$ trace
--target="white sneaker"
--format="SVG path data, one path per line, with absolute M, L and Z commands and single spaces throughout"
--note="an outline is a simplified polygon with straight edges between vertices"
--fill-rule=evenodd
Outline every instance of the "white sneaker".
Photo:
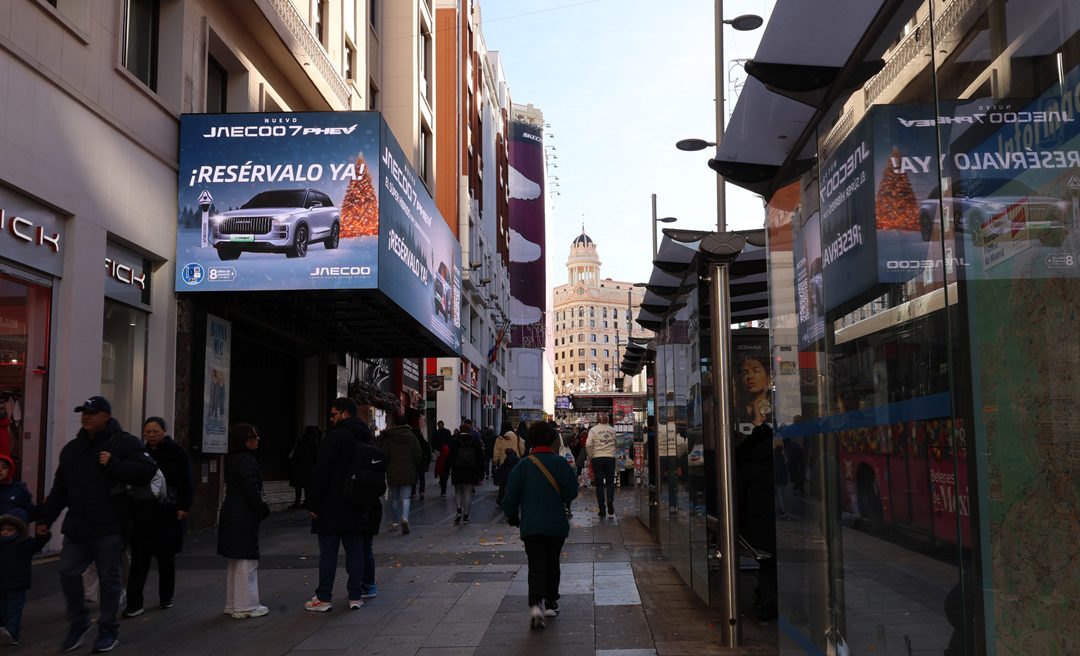
M 232 618 L 236 619 L 253 618 L 264 616 L 269 613 L 269 608 L 265 606 L 261 605 L 251 610 L 235 611 L 232 614 Z
M 317 597 L 313 597 L 304 604 L 304 609 L 311 612 L 327 612 L 333 609 L 331 602 L 319 600 Z
M 530 610 L 530 629 L 541 629 L 545 628 L 544 611 L 540 605 L 533 605 Z
M 399 529 L 399 524 L 395 522 L 391 524 L 389 531 L 392 532 L 397 532 Z
M 348 605 L 349 610 L 358 610 L 363 607 L 364 603 L 362 599 L 356 600 L 349 600 Z

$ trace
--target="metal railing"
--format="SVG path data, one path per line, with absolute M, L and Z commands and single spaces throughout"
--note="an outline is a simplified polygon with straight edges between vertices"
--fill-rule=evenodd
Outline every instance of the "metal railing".
M 314 68 L 318 71 L 326 85 L 340 104 L 340 108 L 349 108 L 351 95 L 346 82 L 333 63 L 325 49 L 316 37 L 307 22 L 289 0 L 267 0 L 290 35 L 301 50 L 301 54 L 306 55 Z

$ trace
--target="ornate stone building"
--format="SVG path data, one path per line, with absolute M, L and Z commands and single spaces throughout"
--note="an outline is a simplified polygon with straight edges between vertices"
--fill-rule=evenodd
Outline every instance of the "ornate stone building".
M 601 263 L 596 244 L 584 231 L 584 225 L 582 233 L 573 240 L 567 262 L 567 283 L 555 287 L 553 296 L 555 364 L 556 389 L 559 394 L 615 391 L 618 384 L 626 391 L 645 391 L 644 375 L 623 382 L 619 367 L 629 336 L 644 336 L 650 333 L 631 320 L 632 309 L 641 302 L 644 289 L 634 287 L 633 283 L 601 278 Z

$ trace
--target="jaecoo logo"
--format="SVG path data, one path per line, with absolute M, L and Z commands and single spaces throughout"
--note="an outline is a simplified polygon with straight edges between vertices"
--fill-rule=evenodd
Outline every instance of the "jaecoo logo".
M 331 267 L 316 267 L 310 272 L 309 277 L 316 278 L 325 278 L 363 276 L 370 276 L 372 272 L 371 266 L 346 266 L 342 267 L 336 266 Z

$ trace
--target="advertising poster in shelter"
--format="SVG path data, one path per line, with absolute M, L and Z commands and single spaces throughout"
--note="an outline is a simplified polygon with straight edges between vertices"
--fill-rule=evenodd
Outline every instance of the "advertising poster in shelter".
M 231 346 L 231 322 L 212 315 L 207 315 L 203 395 L 203 420 L 202 453 L 225 454 L 228 450 L 229 399 Z
M 773 374 L 770 365 L 768 332 L 761 330 L 734 330 L 732 334 L 732 347 L 734 354 L 732 371 L 734 398 L 733 422 L 737 432 L 747 435 L 751 433 L 755 427 L 764 423 L 773 424 L 772 388 L 773 384 Z

